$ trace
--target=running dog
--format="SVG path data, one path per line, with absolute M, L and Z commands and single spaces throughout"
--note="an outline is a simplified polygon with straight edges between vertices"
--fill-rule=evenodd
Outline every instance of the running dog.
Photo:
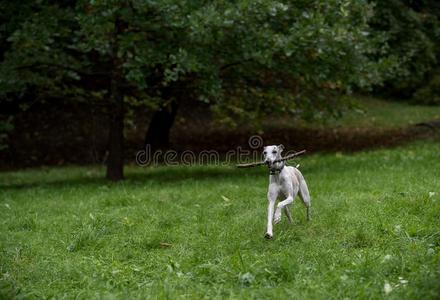
M 311 220 L 311 201 L 309 191 L 305 179 L 299 170 L 295 167 L 285 165 L 284 161 L 281 161 L 281 154 L 284 149 L 283 145 L 274 145 L 264 147 L 263 157 L 263 161 L 268 167 L 270 171 L 268 193 L 268 210 L 267 229 L 265 237 L 270 240 L 273 236 L 273 222 L 276 224 L 280 222 L 281 218 L 281 212 L 283 209 L 290 224 L 292 221 L 289 205 L 292 204 L 297 194 L 298 194 L 306 208 L 307 214 L 307 221 Z M 285 200 L 279 202 L 276 207 L 275 214 L 274 212 L 276 200 L 281 194 L 285 196 Z

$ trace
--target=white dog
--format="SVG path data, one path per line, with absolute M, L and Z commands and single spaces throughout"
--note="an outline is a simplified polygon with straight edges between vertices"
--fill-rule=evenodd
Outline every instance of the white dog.
M 308 188 L 305 179 L 299 170 L 294 167 L 284 165 L 284 161 L 277 162 L 277 160 L 282 159 L 281 154 L 284 148 L 284 145 L 273 145 L 264 147 L 263 157 L 264 161 L 268 166 L 270 171 L 268 194 L 268 211 L 267 230 L 265 237 L 269 239 L 273 238 L 273 229 L 272 220 L 276 224 L 280 222 L 281 218 L 281 211 L 283 209 L 290 223 L 293 221 L 289 209 L 289 205 L 292 204 L 298 192 L 307 210 L 307 220 L 311 220 L 311 201 Z M 285 200 L 279 202 L 274 213 L 275 203 L 280 193 L 280 192 L 286 196 Z

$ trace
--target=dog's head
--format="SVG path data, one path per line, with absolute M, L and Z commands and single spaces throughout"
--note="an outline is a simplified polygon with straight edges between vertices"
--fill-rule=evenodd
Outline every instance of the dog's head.
M 274 165 L 274 161 L 280 159 L 281 159 L 281 154 L 284 149 L 284 147 L 282 144 L 278 145 L 279 146 L 273 145 L 264 147 L 263 154 L 263 162 L 267 164 L 270 167 L 268 168 L 277 167 L 275 166 Z

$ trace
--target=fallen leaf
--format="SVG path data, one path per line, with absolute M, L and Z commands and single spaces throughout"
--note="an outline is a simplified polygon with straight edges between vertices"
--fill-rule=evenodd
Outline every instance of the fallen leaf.
M 386 282 L 384 285 L 384 290 L 385 294 L 388 294 L 393 290 L 390 284 Z
M 230 202 L 231 200 L 225 196 L 223 195 L 221 195 L 222 199 L 227 202 Z

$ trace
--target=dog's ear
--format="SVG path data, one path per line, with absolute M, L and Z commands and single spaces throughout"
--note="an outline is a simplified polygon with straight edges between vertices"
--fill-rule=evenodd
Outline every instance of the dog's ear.
M 278 145 L 278 149 L 281 151 L 285 150 L 284 149 L 284 145 L 283 144 L 279 144 L 281 145 Z

